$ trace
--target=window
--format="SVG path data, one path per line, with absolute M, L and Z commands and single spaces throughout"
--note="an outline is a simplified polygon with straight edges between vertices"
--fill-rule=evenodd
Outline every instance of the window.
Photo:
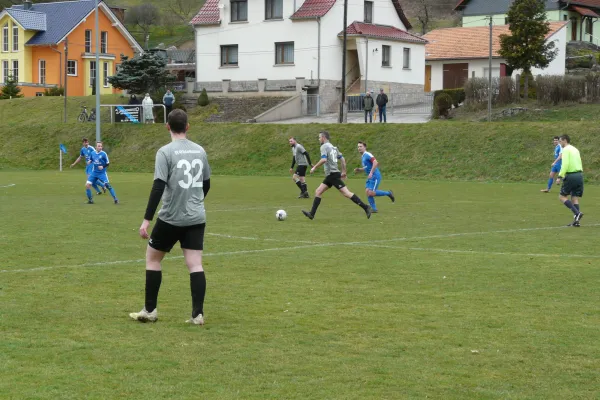
M 3 38 L 2 51 L 4 52 L 8 52 L 9 50 L 9 27 L 8 22 L 6 22 L 2 29 L 3 33 Z
M 391 47 L 383 44 L 382 49 L 382 66 L 386 67 L 390 67 L 391 65 Z
M 67 65 L 67 74 L 70 76 L 77 76 L 77 61 L 75 60 L 68 60 Z
M 283 0 L 265 0 L 265 20 L 274 19 L 283 19 Z
M 39 83 L 45 85 L 46 83 L 46 61 L 42 59 L 40 60 L 39 61 Z
M 411 56 L 410 52 L 410 48 L 404 48 L 403 51 L 403 69 L 410 69 Z
M 566 14 L 564 15 L 563 16 L 563 21 L 568 21 L 568 15 Z
M 91 53 L 91 44 L 92 38 L 91 40 L 92 32 L 91 30 L 86 30 L 85 33 L 85 47 L 84 51 L 87 53 Z
M 509 20 L 508 17 L 505 17 L 504 22 L 505 25 L 508 25 L 509 24 Z
M 294 42 L 284 42 L 282 43 L 275 43 L 275 64 L 294 64 Z
M 44 95 L 44 93 L 42 92 L 36 92 L 35 95 L 37 97 L 43 97 Z
M 96 70 L 96 62 L 94 61 L 90 61 L 90 87 L 94 87 L 95 86 Z
M 238 66 L 238 45 L 227 45 L 225 46 L 221 46 L 221 66 Z
M 3 75 L 2 76 L 3 82 L 7 82 L 8 78 L 10 75 L 9 65 L 9 61 L 8 60 L 4 60 L 3 62 L 2 60 L 2 71 Z
M 17 52 L 19 49 L 19 29 L 17 25 L 13 25 L 13 52 Z
M 365 1 L 364 4 L 364 22 L 367 23 L 373 23 L 373 2 L 371 1 Z
M 18 60 L 13 60 L 12 63 L 12 77 L 15 82 L 19 82 L 19 64 Z
M 106 62 L 104 62 L 103 65 L 103 79 L 104 87 L 109 87 L 108 74 L 109 68 L 109 64 Z
M 231 22 L 247 21 L 247 15 L 248 5 L 247 0 L 231 0 Z
M 109 52 L 107 50 L 108 46 L 108 42 L 107 44 L 108 38 L 108 32 L 103 31 L 102 33 L 101 31 L 101 53 L 105 54 Z

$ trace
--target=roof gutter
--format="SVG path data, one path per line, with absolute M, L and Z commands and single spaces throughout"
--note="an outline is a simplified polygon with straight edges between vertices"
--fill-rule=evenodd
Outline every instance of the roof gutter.
M 58 50 L 53 47 L 53 45 L 49 45 L 49 48 L 53 51 L 59 54 L 59 86 L 62 87 L 62 53 Z

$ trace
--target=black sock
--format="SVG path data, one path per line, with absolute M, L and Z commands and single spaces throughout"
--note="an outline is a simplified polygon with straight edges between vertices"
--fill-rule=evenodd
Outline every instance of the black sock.
M 302 191 L 302 183 L 301 181 L 297 181 L 295 182 L 299 189 Z
M 576 211 L 580 212 L 580 209 L 579 204 L 573 204 L 573 206 L 578 210 Z
M 364 203 L 362 201 L 357 195 L 353 195 L 351 199 L 351 200 L 365 210 L 367 209 L 367 205 Z
M 162 279 L 162 271 L 146 270 L 146 276 L 145 299 L 145 307 L 146 311 L 150 313 L 156 309 L 157 305 L 157 300 L 160 287 Z
M 190 276 L 190 285 L 192 297 L 192 318 L 196 318 L 200 314 L 204 314 L 203 307 L 206 290 L 206 280 L 204 271 L 189 274 Z
M 302 183 L 301 186 L 301 191 L 304 193 L 308 191 L 306 183 Z
M 576 215 L 580 212 L 579 211 L 573 204 L 570 200 L 566 200 L 564 203 L 564 205 L 568 208 Z
M 322 198 L 315 196 L 312 207 L 311 211 L 311 215 L 314 217 L 320 204 Z

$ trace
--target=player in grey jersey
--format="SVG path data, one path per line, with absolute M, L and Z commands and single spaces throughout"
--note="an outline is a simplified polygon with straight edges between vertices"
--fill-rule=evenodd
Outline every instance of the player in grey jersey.
M 297 142 L 296 138 L 292 137 L 289 140 L 289 144 L 292 149 L 293 154 L 291 167 L 290 168 L 290 173 L 293 174 L 292 177 L 301 192 L 299 198 L 310 198 L 305 180 L 306 171 L 309 164 L 312 167 L 309 155 L 303 146 Z M 297 164 L 297 167 L 294 173 L 294 165 Z
M 143 222 L 139 230 L 140 237 L 149 239 L 148 228 L 162 197 L 162 206 L 158 214 L 158 218 L 149 240 L 146 252 L 146 272 L 145 307 L 139 312 L 130 314 L 130 318 L 143 322 L 155 322 L 157 318 L 157 300 L 162 278 L 161 261 L 179 240 L 190 275 L 190 283 L 192 299 L 192 317 L 186 322 L 198 325 L 204 325 L 203 308 L 206 286 L 206 281 L 202 263 L 203 242 L 206 220 L 204 200 L 210 188 L 210 168 L 205 150 L 199 145 L 187 139 L 187 133 L 189 126 L 186 113 L 176 108 L 169 114 L 167 127 L 170 133 L 172 142 L 158 150 L 156 156 L 154 181 Z
M 322 165 L 324 165 L 326 178 L 316 190 L 311 212 L 302 210 L 303 214 L 310 219 L 313 219 L 320 204 L 323 193 L 333 186 L 337 188 L 341 194 L 350 199 L 364 210 L 368 218 L 370 218 L 372 210 L 370 206 L 366 205 L 358 196 L 348 190 L 343 180 L 346 176 L 346 162 L 341 152 L 334 146 L 330 142 L 330 135 L 326 130 L 319 133 L 319 140 L 321 144 L 321 160 L 309 170 L 311 174 Z M 341 173 L 338 167 L 338 161 L 341 161 L 342 169 Z

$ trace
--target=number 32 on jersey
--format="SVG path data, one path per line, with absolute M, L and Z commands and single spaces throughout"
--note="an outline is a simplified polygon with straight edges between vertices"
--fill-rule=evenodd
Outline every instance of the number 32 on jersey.
M 203 162 L 199 159 L 195 159 L 190 163 L 189 161 L 182 159 L 177 164 L 177 169 L 183 169 L 184 179 L 178 181 L 178 183 L 182 188 L 186 189 L 199 187 L 203 187 L 203 181 L 201 180 L 203 169 Z M 197 171 L 194 176 L 192 173 L 197 167 Z

